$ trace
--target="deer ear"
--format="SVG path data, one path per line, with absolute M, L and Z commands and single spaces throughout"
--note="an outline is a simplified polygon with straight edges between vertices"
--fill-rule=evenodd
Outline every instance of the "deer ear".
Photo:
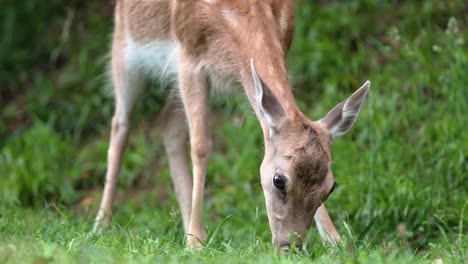
M 367 96 L 370 86 L 370 81 L 366 81 L 364 85 L 355 92 L 347 99 L 336 106 L 329 112 L 327 114 L 324 118 L 320 120 L 323 123 L 330 133 L 332 139 L 339 137 L 343 135 L 349 131 L 357 118 L 359 114 L 361 108 Z
M 251 70 L 253 78 L 255 89 L 257 106 L 263 120 L 269 128 L 270 132 L 270 135 L 273 135 L 277 127 L 282 119 L 286 117 L 285 113 L 278 100 L 270 89 L 263 81 L 258 75 L 256 71 L 253 63 L 253 59 L 251 59 Z

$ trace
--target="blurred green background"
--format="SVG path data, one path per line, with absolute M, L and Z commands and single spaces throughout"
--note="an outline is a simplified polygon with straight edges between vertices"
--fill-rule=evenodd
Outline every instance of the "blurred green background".
M 298 3 L 295 36 L 289 58 L 289 69 L 299 107 L 312 119 L 318 119 L 367 80 L 372 80 L 371 93 L 351 133 L 333 143 L 334 175 L 340 185 L 326 203 L 340 232 L 353 242 L 368 246 L 380 245 L 383 252 L 404 249 L 423 256 L 450 256 L 456 262 L 466 261 L 467 182 L 468 118 L 468 3 L 464 1 L 385 1 L 368 0 L 364 1 L 302 1 Z M 0 256 L 11 254 L 1 244 L 41 237 L 44 242 L 66 236 L 57 246 L 65 248 L 73 237 L 73 231 L 84 235 L 89 229 L 100 199 L 105 172 L 110 121 L 113 111 L 112 94 L 106 72 L 113 22 L 113 3 L 106 1 L 6 1 L 1 2 L 0 18 Z M 259 167 L 263 154 L 261 130 L 247 101 L 241 96 L 213 99 L 213 151 L 208 168 L 205 213 L 208 230 L 213 231 L 222 222 L 214 241 L 236 247 L 252 237 L 269 244 L 270 236 L 259 178 Z M 165 96 L 153 83 L 136 111 L 129 145 L 121 171 L 113 227 L 117 226 L 128 232 L 150 234 L 183 244 L 183 231 L 164 153 L 155 122 Z M 61 223 L 62 219 L 74 219 L 64 231 L 62 226 L 51 234 L 50 225 Z M 316 230 L 311 230 L 312 241 L 318 242 Z M 381 246 L 390 241 L 393 247 Z

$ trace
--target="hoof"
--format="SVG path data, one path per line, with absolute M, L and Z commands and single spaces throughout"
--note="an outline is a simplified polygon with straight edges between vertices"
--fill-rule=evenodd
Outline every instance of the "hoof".
M 193 235 L 188 235 L 187 238 L 187 246 L 188 248 L 193 250 L 198 251 L 202 250 L 204 246 L 203 247 L 202 240 L 197 237 Z

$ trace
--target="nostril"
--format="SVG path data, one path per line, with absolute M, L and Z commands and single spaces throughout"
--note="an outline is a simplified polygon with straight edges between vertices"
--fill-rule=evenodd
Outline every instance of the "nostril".
M 280 242 L 278 245 L 279 248 L 282 249 L 289 249 L 291 245 L 289 242 Z
M 292 243 L 290 242 L 281 242 L 279 243 L 278 244 L 278 248 L 283 251 L 289 251 L 291 249 L 292 245 Z M 294 247 L 300 249 L 302 245 L 303 244 L 298 243 L 294 243 Z

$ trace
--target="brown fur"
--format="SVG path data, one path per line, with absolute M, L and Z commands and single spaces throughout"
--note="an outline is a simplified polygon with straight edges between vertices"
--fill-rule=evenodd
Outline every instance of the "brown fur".
M 125 22 L 118 31 L 123 31 L 126 27 L 132 38 L 141 43 L 146 43 L 160 39 L 177 39 L 185 52 L 195 60 L 203 60 L 203 65 L 205 69 L 213 68 L 222 69 L 224 75 L 235 75 L 241 80 L 243 74 L 249 76 L 248 63 L 251 57 L 255 57 L 259 74 L 279 98 L 288 98 L 284 102 L 284 109 L 293 116 L 298 112 L 289 84 L 287 76 L 285 59 L 291 42 L 294 29 L 294 10 L 293 1 L 239 1 L 229 0 L 217 1 L 213 4 L 203 1 L 135 0 L 122 0 L 118 3 L 122 5 L 121 18 Z M 249 98 L 254 95 L 250 85 L 244 85 Z M 242 81 L 247 84 L 251 83 L 250 77 Z M 226 17 L 231 17 L 234 23 Z
M 157 39 L 167 39 L 172 38 L 170 29 L 171 21 L 171 10 L 172 6 L 171 1 L 149 0 L 120 0 L 118 4 L 121 5 L 121 10 L 119 15 L 125 22 L 123 26 L 128 28 L 128 31 L 135 40 L 141 43 L 146 43 L 151 42 Z
M 208 92 L 210 80 L 234 80 L 241 83 L 263 129 L 265 141 L 265 156 L 260 169 L 261 181 L 265 197 L 269 221 L 274 243 L 281 246 L 290 243 L 289 234 L 294 231 L 303 238 L 294 240 L 298 243 L 305 241 L 305 234 L 317 210 L 316 221 L 322 236 L 327 232 L 335 242 L 339 236 L 322 203 L 327 197 L 335 181 L 330 169 L 331 161 L 330 144 L 336 130 L 340 136 L 352 126 L 369 87 L 360 90 L 333 110 L 321 121 L 311 121 L 297 108 L 288 79 L 286 59 L 294 31 L 294 1 L 279 0 L 119 0 L 116 7 L 114 40 L 112 54 L 112 66 L 116 95 L 116 111 L 114 116 L 104 197 L 95 223 L 95 230 L 100 231 L 100 221 L 107 220 L 128 132 L 129 114 L 134 103 L 131 90 L 140 82 L 140 75 L 130 74 L 125 64 L 126 36 L 142 46 L 160 41 L 173 41 L 179 44 L 177 93 L 184 108 L 184 112 L 176 112 L 173 97 L 169 100 L 161 117 L 164 143 L 168 156 L 177 197 L 182 211 L 188 244 L 192 246 L 199 246 L 199 239 L 206 239 L 202 218 L 203 199 L 206 168 L 210 151 L 208 119 Z M 193 182 L 189 177 L 189 166 L 185 151 L 186 127 L 190 136 Z M 275 174 L 281 174 L 286 180 L 286 189 L 281 191 L 273 186 L 272 179 Z M 344 116 L 346 111 L 350 111 L 351 115 Z

